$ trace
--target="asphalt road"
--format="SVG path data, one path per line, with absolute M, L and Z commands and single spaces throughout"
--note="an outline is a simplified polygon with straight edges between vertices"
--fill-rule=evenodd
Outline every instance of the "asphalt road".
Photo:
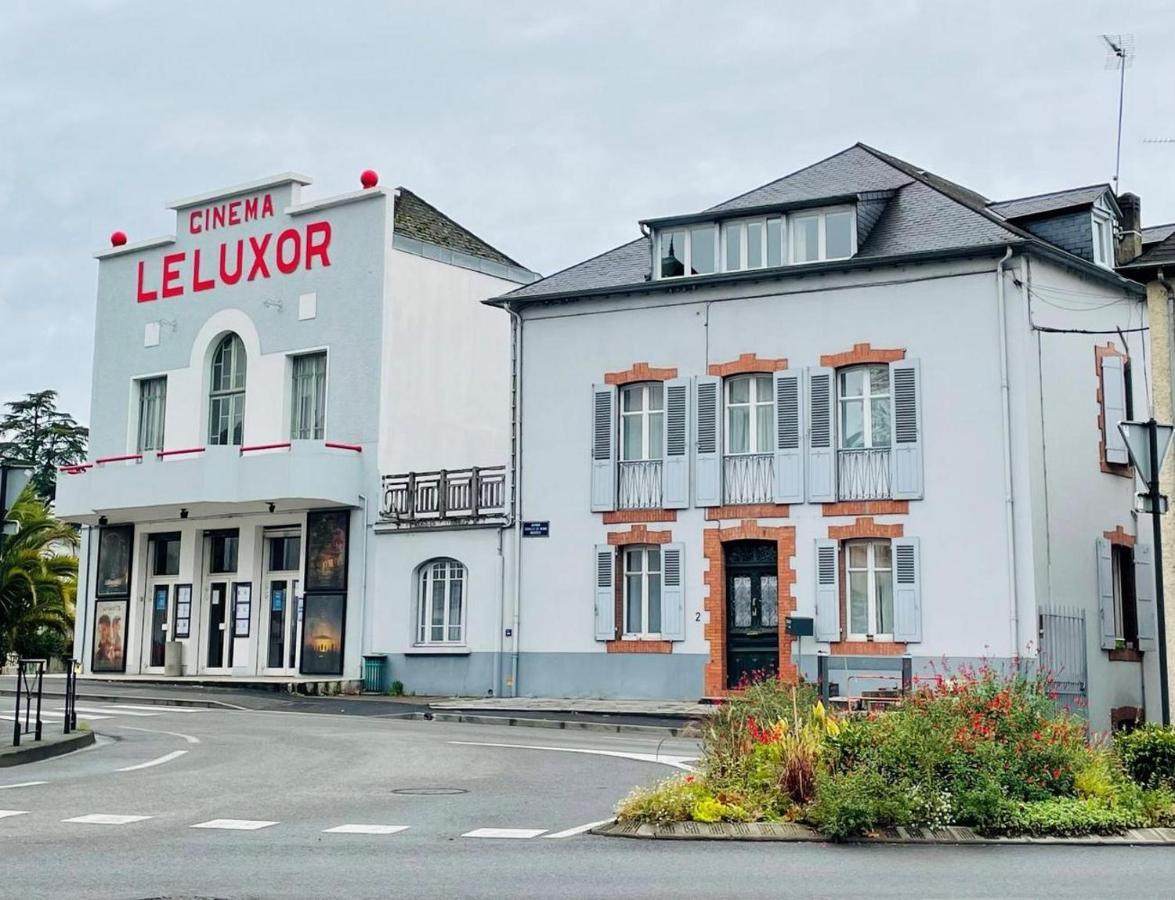
M 4 770 L 0 777 L 0 898 L 32 898 L 607 897 L 1170 897 L 1175 883 L 1175 853 L 1165 848 L 969 847 L 888 847 L 635 841 L 575 833 L 585 825 L 607 818 L 616 800 L 632 787 L 679 771 L 672 766 L 697 752 L 692 742 L 632 736 L 279 711 L 190 709 L 82 702 L 100 744 L 71 756 Z M 470 836 L 481 829 L 511 829 L 519 837 Z M 248 828 L 206 827 L 217 820 L 243 820 Z M 64 821 L 93 817 L 148 817 L 131 820 Z

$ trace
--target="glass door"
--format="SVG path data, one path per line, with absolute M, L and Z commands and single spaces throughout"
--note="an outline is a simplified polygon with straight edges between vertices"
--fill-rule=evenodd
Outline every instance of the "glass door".
M 268 617 L 266 660 L 266 670 L 274 675 L 296 671 L 298 635 L 298 592 L 302 545 L 300 529 L 295 527 L 266 528 L 265 539 L 265 561 L 266 571 L 264 588 L 265 606 Z
M 290 595 L 288 582 L 284 579 L 270 579 L 269 584 L 269 633 L 267 667 L 272 668 L 283 668 L 286 628 L 286 620 L 289 615 Z
M 207 650 L 207 659 L 206 664 L 209 669 L 225 667 L 224 654 L 226 642 L 228 594 L 229 585 L 225 582 L 210 583 Z
M 153 533 L 148 535 L 147 573 L 148 577 L 143 630 L 140 635 L 143 640 L 142 668 L 163 670 L 165 663 L 165 647 L 167 642 L 174 639 L 171 617 L 171 593 L 173 584 L 178 580 L 180 557 L 181 537 L 179 533 Z
M 169 599 L 169 586 L 165 584 L 154 585 L 152 606 L 151 625 L 150 667 L 163 667 L 165 662 L 165 644 L 167 640 Z

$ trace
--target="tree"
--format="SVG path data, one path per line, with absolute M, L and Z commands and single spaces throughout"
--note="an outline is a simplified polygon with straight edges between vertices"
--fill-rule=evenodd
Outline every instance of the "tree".
M 89 433 L 87 428 L 77 424 L 72 415 L 56 410 L 56 391 L 48 390 L 29 394 L 23 399 L 6 403 L 7 411 L 0 422 L 0 459 L 26 463 L 34 467 L 31 482 L 40 496 L 52 501 L 55 496 L 57 470 L 59 466 L 78 464 L 85 458 Z
M 7 527 L 0 541 L 0 657 L 11 651 L 37 656 L 43 655 L 45 647 L 57 647 L 61 653 L 69 646 L 73 628 L 78 575 L 77 536 L 73 528 L 53 518 L 46 501 L 37 497 L 30 482 L 8 512 Z

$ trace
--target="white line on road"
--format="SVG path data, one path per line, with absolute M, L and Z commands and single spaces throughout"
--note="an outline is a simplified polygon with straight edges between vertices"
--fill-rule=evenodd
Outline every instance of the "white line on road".
M 123 715 L 131 717 L 153 717 L 162 714 L 158 712 L 150 712 L 138 711 L 131 709 L 116 709 L 103 707 L 79 706 L 74 707 L 79 714 L 86 713 L 95 713 L 107 716 L 112 716 Z M 55 707 L 56 712 L 64 712 L 64 707 Z
M 610 823 L 614 819 L 607 819 L 578 826 L 559 832 L 545 835 L 546 838 L 551 838 L 556 839 L 573 837 L 584 833 L 599 826 Z
M 30 782 L 25 782 L 0 785 L 0 789 L 11 789 L 35 786 L 46 784 L 49 782 L 45 781 L 28 781 Z
M 182 733 L 143 728 L 117 723 L 109 727 L 115 727 L 142 732 L 167 735 L 181 738 L 190 744 L 196 744 L 200 743 L 199 738 Z
M 346 824 L 326 829 L 322 833 L 380 835 L 388 835 L 397 833 L 407 830 L 410 826 L 394 825 L 379 825 Z
M 61 820 L 66 823 L 108 825 L 124 825 L 146 820 L 153 816 L 106 814 L 90 814 Z
M 536 837 L 544 833 L 545 829 L 494 828 L 479 828 L 462 835 L 462 837 L 481 838 L 514 839 L 527 839 Z
M 150 768 L 164 764 L 187 754 L 190 751 L 184 750 L 177 750 L 164 755 L 158 758 L 142 763 L 118 769 L 115 771 L 122 772 L 127 772 Z
M 159 705 L 146 705 L 126 704 L 119 702 L 107 704 L 107 709 L 112 712 L 124 709 L 145 711 L 156 714 L 169 713 L 203 713 L 212 711 L 208 708 L 198 707 L 183 707 Z
M 192 825 L 191 828 L 233 830 L 257 830 L 279 824 L 275 821 L 230 819 L 215 819 L 206 822 Z
M 55 712 L 47 710 L 42 710 L 40 717 L 42 721 L 59 721 L 64 719 L 64 714 L 60 712 Z M 79 714 L 77 718 L 91 721 L 95 721 L 109 718 L 111 716 L 91 714 Z M 9 721 L 13 721 L 13 716 L 10 714 L 0 714 L 0 719 Z M 30 723 L 35 720 L 36 715 L 34 712 L 29 718 Z M 24 721 L 24 714 L 22 710 L 21 716 L 21 720 Z
M 28 814 L 28 811 L 6 810 L 0 809 L 0 818 L 12 817 L 21 815 Z
M 688 771 L 695 771 L 687 762 L 692 758 L 668 755 L 628 752 L 583 748 L 576 748 L 549 746 L 463 741 L 448 741 L 449 744 L 457 745 L 550 751 L 597 755 L 661 764 Z

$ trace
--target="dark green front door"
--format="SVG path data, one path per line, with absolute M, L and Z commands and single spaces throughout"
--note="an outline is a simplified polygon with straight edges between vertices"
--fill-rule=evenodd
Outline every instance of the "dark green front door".
M 750 680 L 757 680 L 777 672 L 779 664 L 779 650 L 778 635 L 779 623 L 777 547 L 775 541 L 737 541 L 724 544 L 724 558 L 726 578 L 727 686 L 733 689 Z

